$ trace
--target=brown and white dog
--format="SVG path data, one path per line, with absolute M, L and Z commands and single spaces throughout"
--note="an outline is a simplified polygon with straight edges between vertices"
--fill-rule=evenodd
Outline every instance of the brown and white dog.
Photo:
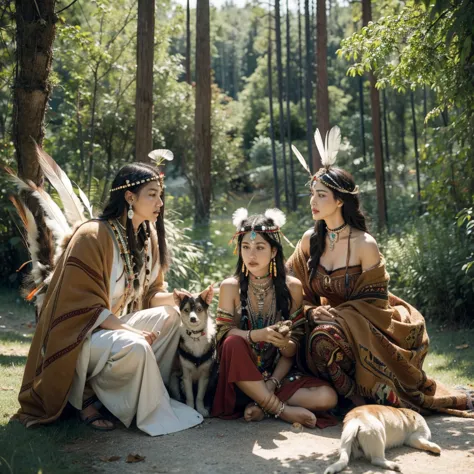
M 181 321 L 180 332 L 180 340 L 174 366 L 171 374 L 169 388 L 171 396 L 177 400 L 181 400 L 181 388 L 184 393 L 187 405 L 192 407 L 205 417 L 209 416 L 209 412 L 204 405 L 204 399 L 215 360 L 215 324 L 208 311 L 214 292 L 213 288 L 209 287 L 196 297 L 174 294 L 176 304 L 179 305 Z M 197 392 L 195 400 L 194 393 L 194 384 L 197 384 Z
M 375 405 L 365 405 L 353 409 L 345 417 L 341 436 L 340 457 L 338 461 L 327 468 L 324 474 L 333 474 L 341 471 L 348 466 L 351 453 L 355 459 L 364 456 L 374 465 L 400 472 L 400 468 L 396 463 L 389 461 L 385 458 L 385 449 L 405 445 L 437 454 L 441 454 L 441 447 L 429 441 L 431 434 L 429 427 L 421 415 L 409 409 L 397 408 Z

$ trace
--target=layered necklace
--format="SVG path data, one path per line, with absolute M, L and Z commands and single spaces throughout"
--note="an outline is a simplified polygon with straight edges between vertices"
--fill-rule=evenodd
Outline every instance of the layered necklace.
M 249 279 L 249 290 L 247 298 L 247 305 L 249 313 L 251 326 L 254 329 L 260 329 L 275 324 L 277 316 L 276 305 L 276 294 L 272 279 L 270 278 L 267 282 L 259 284 Z M 255 343 L 251 345 L 257 354 L 257 365 L 259 368 L 263 366 L 261 353 L 265 352 L 271 345 L 270 343 L 261 342 Z M 267 311 L 264 313 L 265 300 L 268 294 L 271 294 L 271 300 Z M 250 293 L 255 296 L 257 308 L 253 305 Z
M 345 223 L 340 226 L 334 229 L 330 229 L 327 225 L 326 228 L 328 234 L 330 250 L 334 250 L 335 244 L 335 243 L 339 241 L 339 234 L 345 230 L 348 226 L 348 225 L 349 224 Z
M 108 221 L 113 231 L 120 250 L 120 255 L 125 268 L 126 278 L 124 297 L 124 303 L 125 305 L 135 291 L 135 281 L 139 286 L 139 274 L 134 271 L 135 264 L 133 256 L 130 251 L 129 246 L 128 239 L 125 228 L 118 219 L 109 219 Z M 149 237 L 147 236 L 145 240 L 143 251 L 145 259 L 144 264 L 146 268 L 146 274 L 144 286 L 146 289 L 148 286 L 150 271 L 150 264 L 148 254 Z M 134 295 L 131 304 L 130 310 L 133 311 L 137 303 Z

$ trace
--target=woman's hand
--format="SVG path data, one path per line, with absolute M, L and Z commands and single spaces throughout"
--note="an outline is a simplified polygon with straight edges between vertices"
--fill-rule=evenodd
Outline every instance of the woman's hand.
M 274 393 L 276 389 L 276 385 L 275 382 L 270 379 L 265 382 L 265 384 L 267 389 L 270 393 Z
M 330 313 L 329 309 L 331 309 L 331 306 L 327 305 L 323 306 L 320 306 L 312 309 L 311 312 L 311 319 L 313 322 L 328 321 L 332 321 L 334 320 L 334 316 Z
M 274 326 L 269 326 L 264 328 L 256 330 L 252 330 L 250 335 L 253 342 L 262 342 L 269 343 L 279 348 L 285 347 L 288 341 L 287 337 L 283 336 L 274 329 Z
M 132 332 L 141 336 L 143 336 L 150 346 L 157 340 L 160 333 L 159 331 L 157 332 L 153 332 L 140 330 L 128 325 L 124 324 L 122 328 L 123 329 Z

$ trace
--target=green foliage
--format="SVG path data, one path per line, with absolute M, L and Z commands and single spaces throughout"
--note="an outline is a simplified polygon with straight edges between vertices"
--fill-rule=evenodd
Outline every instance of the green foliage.
M 472 257 L 474 250 L 474 241 L 466 237 L 454 224 L 447 225 L 437 220 L 424 218 L 418 220 L 417 224 L 400 236 L 386 236 L 381 243 L 381 249 L 386 259 L 389 273 L 391 277 L 390 291 L 413 305 L 423 313 L 426 319 L 459 324 L 473 325 L 472 312 L 474 305 L 474 279 L 472 274 L 466 273 L 464 266 Z

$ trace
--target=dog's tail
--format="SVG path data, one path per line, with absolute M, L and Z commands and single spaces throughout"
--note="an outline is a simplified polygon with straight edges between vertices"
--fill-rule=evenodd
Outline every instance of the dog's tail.
M 338 461 L 330 466 L 325 470 L 324 474 L 334 474 L 340 472 L 348 466 L 351 453 L 352 449 L 352 444 L 358 434 L 360 427 L 360 422 L 355 418 L 349 421 L 344 427 L 341 437 L 340 453 L 340 457 Z

